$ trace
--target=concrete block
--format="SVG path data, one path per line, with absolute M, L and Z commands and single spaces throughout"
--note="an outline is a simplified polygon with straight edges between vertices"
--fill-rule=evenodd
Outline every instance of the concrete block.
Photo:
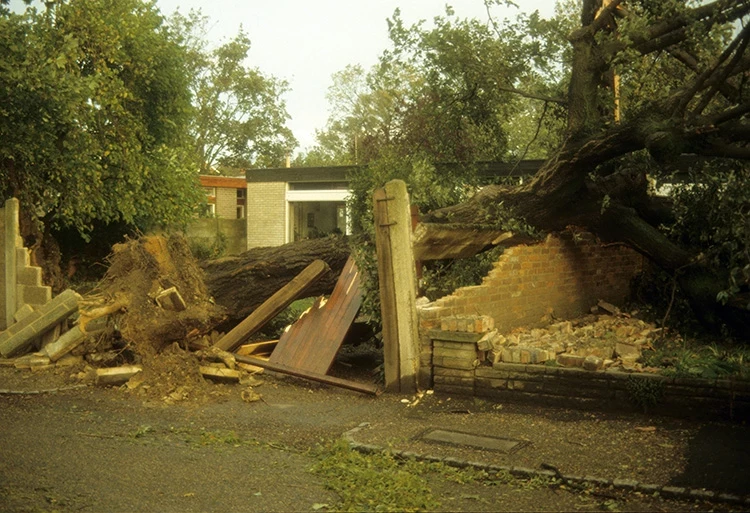
M 21 331 L 35 321 L 41 318 L 42 314 L 38 311 L 33 311 L 22 319 L 12 324 L 4 331 L 0 333 L 0 347 L 13 336 Z
M 534 348 L 531 351 L 531 364 L 538 364 L 543 363 L 550 359 L 548 351 L 542 349 Z
M 38 286 L 20 285 L 17 285 L 17 304 L 43 305 L 44 304 L 51 300 L 52 294 L 51 287 L 47 286 Z
M 27 304 L 23 304 L 23 306 L 17 310 L 14 316 L 14 321 L 19 322 L 35 311 L 31 306 Z
M 68 289 L 41 307 L 22 321 L 0 334 L 0 353 L 4 358 L 12 357 L 21 353 L 28 349 L 34 339 L 53 327 L 78 309 L 78 303 L 80 296 L 72 290 Z
M 96 370 L 96 384 L 104 386 L 119 385 L 126 383 L 131 378 L 142 371 L 141 366 L 121 366 L 123 367 L 105 368 Z
M 59 338 L 60 338 L 60 333 L 62 333 L 62 324 L 56 324 L 55 327 L 50 330 L 45 331 L 43 335 L 42 334 L 41 347 L 42 349 L 46 347 Z
M 21 269 L 25 267 L 30 267 L 30 253 L 28 249 L 22 246 L 15 248 L 16 254 L 16 272 Z
M 81 329 L 79 325 L 76 325 L 61 336 L 55 341 L 49 344 L 45 347 L 44 351 L 52 362 L 56 362 L 78 345 L 86 338 L 86 334 Z
M 501 361 L 503 362 L 507 362 L 509 363 L 513 361 L 513 357 L 514 349 L 518 349 L 516 348 L 504 348 L 502 352 Z
M 447 357 L 467 359 L 471 361 L 477 358 L 477 351 L 472 349 L 450 348 L 435 348 L 432 356 L 439 357 Z
M 18 269 L 17 276 L 17 283 L 22 285 L 37 286 L 43 286 L 42 277 L 42 271 L 41 267 L 33 266 L 25 266 Z
M 585 358 L 583 364 L 583 369 L 590 371 L 597 371 L 603 368 L 603 360 L 598 357 L 589 355 Z
M 494 338 L 498 336 L 497 330 L 491 331 L 486 333 L 477 343 L 477 348 L 482 351 L 488 351 L 493 349 L 494 345 Z

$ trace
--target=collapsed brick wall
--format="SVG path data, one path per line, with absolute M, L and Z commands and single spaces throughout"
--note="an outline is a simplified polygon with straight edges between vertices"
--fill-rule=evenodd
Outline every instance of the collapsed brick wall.
M 432 350 L 428 334 L 430 330 L 441 328 L 441 320 L 448 317 L 471 315 L 491 317 L 500 334 L 521 326 L 537 326 L 554 317 L 560 319 L 574 318 L 586 312 L 601 299 L 616 305 L 625 302 L 630 294 L 630 282 L 643 268 L 644 258 L 625 245 L 601 244 L 590 233 L 565 233 L 548 235 L 545 241 L 535 245 L 516 246 L 506 250 L 480 285 L 457 289 L 454 293 L 418 308 L 420 340 L 422 345 L 420 383 L 431 379 Z
M 643 257 L 624 245 L 601 245 L 590 234 L 579 234 L 574 237 L 568 233 L 548 236 L 544 242 L 534 245 L 509 248 L 502 255 L 480 285 L 457 289 L 453 294 L 439 299 L 419 309 L 420 332 L 439 327 L 441 317 L 468 315 L 488 315 L 494 319 L 495 327 L 501 331 L 520 326 L 534 326 L 542 323 L 542 318 L 551 313 L 559 319 L 575 317 L 587 311 L 600 299 L 619 305 L 629 297 L 631 279 L 643 268 Z

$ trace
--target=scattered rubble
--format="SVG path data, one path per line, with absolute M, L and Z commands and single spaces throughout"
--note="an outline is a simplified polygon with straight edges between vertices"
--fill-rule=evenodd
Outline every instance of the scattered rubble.
M 484 334 L 477 342 L 477 349 L 485 355 L 490 364 L 505 363 L 536 364 L 554 364 L 570 367 L 577 367 L 593 371 L 620 366 L 627 371 L 655 371 L 655 369 L 644 368 L 639 361 L 643 349 L 652 348 L 652 341 L 661 335 L 662 330 L 631 315 L 608 303 L 601 301 L 592 309 L 594 313 L 572 320 L 552 323 L 542 328 L 517 328 L 508 333 L 502 334 L 495 330 L 491 318 L 484 316 L 459 316 L 442 319 L 441 330 Z
M 33 371 L 52 370 L 79 384 L 117 386 L 148 399 L 156 398 L 168 403 L 227 393 L 224 384 L 239 384 L 247 387 L 242 392 L 243 400 L 251 402 L 261 399 L 252 387 L 262 383 L 253 377 L 270 365 L 274 370 L 373 394 L 377 389 L 292 366 L 268 363 L 280 341 L 254 342 L 236 347 L 270 320 L 330 268 L 319 259 L 264 303 L 239 326 L 241 333 L 229 337 L 212 329 L 224 319 L 224 309 L 214 303 L 207 291 L 201 271 L 182 237 L 145 236 L 114 245 L 107 273 L 95 290 L 83 297 L 72 290 L 66 290 L 44 305 L 19 309 L 11 326 L 0 334 L 0 364 Z M 349 328 L 361 300 L 360 289 L 350 281 L 357 271 L 343 279 L 342 304 L 352 304 L 348 317 L 337 311 L 329 314 L 325 326 L 334 331 L 331 347 L 321 361 L 328 367 Z M 319 329 L 301 331 L 308 338 Z M 236 355 L 225 349 L 238 351 Z

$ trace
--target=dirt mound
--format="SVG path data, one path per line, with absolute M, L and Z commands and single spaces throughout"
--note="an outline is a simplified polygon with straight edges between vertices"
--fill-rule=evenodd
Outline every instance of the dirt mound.
M 197 337 L 209 332 L 223 316 L 223 310 L 213 303 L 204 284 L 201 271 L 191 253 L 184 237 L 176 235 L 167 238 L 160 236 L 145 236 L 115 245 L 109 258 L 110 266 L 97 291 L 110 302 L 123 304 L 122 311 L 114 317 L 117 333 L 136 354 L 143 358 L 149 358 L 173 342 L 185 343 L 190 337 Z M 159 294 L 173 288 L 185 304 L 178 308 L 166 308 L 158 302 Z

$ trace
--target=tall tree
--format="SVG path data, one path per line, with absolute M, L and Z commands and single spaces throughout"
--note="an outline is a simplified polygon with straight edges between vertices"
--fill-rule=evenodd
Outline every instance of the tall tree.
M 288 83 L 246 65 L 251 44 L 249 37 L 242 30 L 228 42 L 214 49 L 209 48 L 205 38 L 207 19 L 198 12 L 193 11 L 185 17 L 177 13 L 171 17 L 171 24 L 184 36 L 191 53 L 194 73 L 191 84 L 196 112 L 190 129 L 194 139 L 195 156 L 202 173 L 224 172 L 232 173 L 239 169 L 279 166 L 298 144 L 287 124 L 289 117 L 283 97 L 288 90 Z
M 152 3 L 139 0 L 55 0 L 40 11 L 30 7 L 22 14 L 0 12 L 0 198 L 19 197 L 30 226 L 73 227 L 84 235 L 90 232 L 95 221 L 106 224 L 121 221 L 144 229 L 187 221 L 200 198 L 196 169 L 189 165 L 187 130 L 192 111 L 185 50 Z
M 750 62 L 746 51 L 750 36 L 746 21 L 750 8 L 749 0 L 718 0 L 701 4 L 677 0 L 649 1 L 583 0 L 577 28 L 568 36 L 573 55 L 567 97 L 567 126 L 564 142 L 531 181 L 519 187 L 486 186 L 468 202 L 432 212 L 428 221 L 476 224 L 513 215 L 541 230 L 560 230 L 570 225 L 587 227 L 605 240 L 625 242 L 673 275 L 699 316 L 708 323 L 727 323 L 745 337 L 750 331 L 750 313 L 747 296 L 750 258 L 748 254 L 750 199 L 746 189 L 737 192 L 736 185 L 748 183 L 749 134 L 746 78 Z M 714 217 L 735 222 L 730 231 L 735 236 L 722 242 L 731 246 L 732 269 L 715 265 L 723 259 L 711 260 L 684 239 L 670 238 L 664 227 L 675 224 L 674 212 L 664 199 L 650 191 L 647 173 L 665 175 L 675 168 L 685 154 L 710 160 L 708 165 L 695 166 L 694 190 L 715 192 L 714 205 L 702 204 L 712 212 L 726 206 L 720 201 L 730 197 L 734 214 Z M 620 94 L 625 106 L 618 121 L 614 116 L 615 94 L 613 76 L 620 71 L 627 81 Z M 723 167 L 709 164 L 719 159 Z

